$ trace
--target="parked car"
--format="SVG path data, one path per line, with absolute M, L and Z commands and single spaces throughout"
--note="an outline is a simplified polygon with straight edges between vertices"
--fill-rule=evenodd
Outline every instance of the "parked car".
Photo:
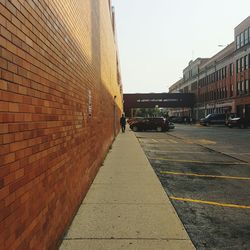
M 226 114 L 210 114 L 205 117 L 206 118 L 201 118 L 200 120 L 200 124 L 206 126 L 213 124 L 225 124 L 226 116 Z
M 235 117 L 237 118 L 232 118 L 228 120 L 227 126 L 230 128 L 235 127 L 244 128 L 248 128 L 246 127 L 250 126 L 250 121 L 244 118 L 240 117 Z
M 168 122 L 169 129 L 174 129 L 175 127 L 174 123 L 170 122 Z
M 169 125 L 168 122 L 165 118 L 159 117 L 155 118 L 146 118 L 139 120 L 133 122 L 130 126 L 131 129 L 135 132 L 140 131 L 155 130 L 159 132 L 166 131 L 170 130 L 169 129 Z
M 177 123 L 188 123 L 190 122 L 190 118 L 187 116 L 170 116 L 169 119 L 170 122 Z
M 194 118 L 193 117 L 185 116 L 170 116 L 169 119 L 170 122 L 177 123 L 186 123 L 184 124 L 188 123 L 192 123 L 191 124 L 196 122 Z
M 175 123 L 182 122 L 182 118 L 180 117 L 174 116 L 170 116 L 169 119 L 169 121 Z
M 225 125 L 228 126 L 229 121 L 233 118 L 237 118 L 238 117 L 236 113 L 229 113 L 231 114 L 227 114 L 226 117 L 225 121 Z
M 133 122 L 144 119 L 144 117 L 132 117 L 127 119 L 127 122 L 130 126 Z

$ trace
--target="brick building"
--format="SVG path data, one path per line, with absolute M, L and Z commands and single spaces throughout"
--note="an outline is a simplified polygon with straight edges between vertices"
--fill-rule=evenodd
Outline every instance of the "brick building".
M 180 84 L 180 80 L 169 88 L 169 92 L 190 92 L 196 94 L 196 104 L 194 110 L 175 110 L 174 113 L 178 115 L 189 115 L 198 119 L 210 113 L 228 113 L 233 112 L 250 120 L 250 79 L 250 16 L 235 28 L 234 32 L 235 40 L 211 58 L 198 58 L 194 61 L 191 61 L 187 67 L 183 71 L 183 78 Z
M 85 0 L 71 1 L 59 0 L 55 1 L 45 0 L 0 0 L 0 169 L 0 249 L 56 249 L 61 238 L 71 221 L 94 178 L 119 128 L 119 117 L 122 111 L 122 89 L 120 77 L 118 56 L 115 35 L 114 13 L 109 0 Z

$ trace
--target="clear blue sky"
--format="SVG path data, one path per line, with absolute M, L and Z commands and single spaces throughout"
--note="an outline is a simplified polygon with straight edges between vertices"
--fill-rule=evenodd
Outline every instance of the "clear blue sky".
M 121 70 L 124 93 L 168 92 L 168 87 L 174 83 L 182 77 L 182 70 L 187 66 L 189 61 L 198 57 L 210 57 L 223 48 L 217 46 L 220 44 L 226 45 L 232 42 L 234 38 L 234 28 L 243 20 L 250 15 L 250 0 L 142 0 L 112 0 L 112 3 L 115 8 L 119 50 L 120 54 Z

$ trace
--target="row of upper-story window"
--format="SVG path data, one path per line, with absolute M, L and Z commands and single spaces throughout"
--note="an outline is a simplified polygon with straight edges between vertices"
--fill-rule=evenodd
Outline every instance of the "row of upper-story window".
M 204 102 L 218 100 L 227 98 L 233 95 L 233 91 L 232 89 L 228 90 L 226 89 L 228 88 L 224 87 L 216 90 L 210 91 L 200 94 L 198 98 L 199 102 Z
M 248 80 L 244 80 L 242 81 L 238 81 L 237 83 L 236 94 L 237 96 L 242 95 L 249 94 L 250 87 L 249 84 L 250 86 L 250 81 Z
M 232 62 L 229 66 L 229 67 L 226 66 L 204 77 L 199 80 L 199 87 L 203 87 L 211 83 L 213 83 L 217 81 L 225 79 L 228 76 L 232 76 L 234 72 L 234 65 Z M 236 60 L 236 73 L 238 73 L 250 68 L 250 54 L 248 54 Z
M 236 37 L 236 49 L 238 49 L 244 46 L 249 43 L 250 43 L 250 27 L 249 27 L 246 29 L 241 33 L 237 36 Z
M 225 86 L 221 88 L 203 93 L 198 96 L 198 100 L 199 102 L 210 101 L 218 100 L 228 98 L 233 96 L 234 92 L 234 84 L 230 85 L 230 88 Z M 241 81 L 237 82 L 236 87 L 236 96 L 246 95 L 250 94 L 250 80 L 243 80 L 245 81 Z
M 229 69 L 229 73 L 226 65 L 225 67 L 224 67 L 204 77 L 199 80 L 199 87 L 203 87 L 211 83 L 213 83 L 217 81 L 225 79 L 228 75 L 228 72 L 231 77 L 233 74 L 233 64 L 230 64 Z
M 245 56 L 240 58 L 237 60 L 236 61 L 236 73 L 238 73 L 250 68 L 250 54 L 246 55 Z

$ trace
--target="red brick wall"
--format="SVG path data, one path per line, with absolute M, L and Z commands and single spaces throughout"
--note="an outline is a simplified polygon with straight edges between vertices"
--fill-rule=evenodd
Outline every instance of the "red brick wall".
M 122 103 L 120 89 L 117 79 L 117 61 L 108 0 L 59 0 L 55 1 L 47 0 L 0 0 L 0 161 L 0 249 L 55 249 L 86 193 L 114 137 L 114 129 L 118 130 L 118 122 Z M 116 126 L 113 125 L 116 117 Z

